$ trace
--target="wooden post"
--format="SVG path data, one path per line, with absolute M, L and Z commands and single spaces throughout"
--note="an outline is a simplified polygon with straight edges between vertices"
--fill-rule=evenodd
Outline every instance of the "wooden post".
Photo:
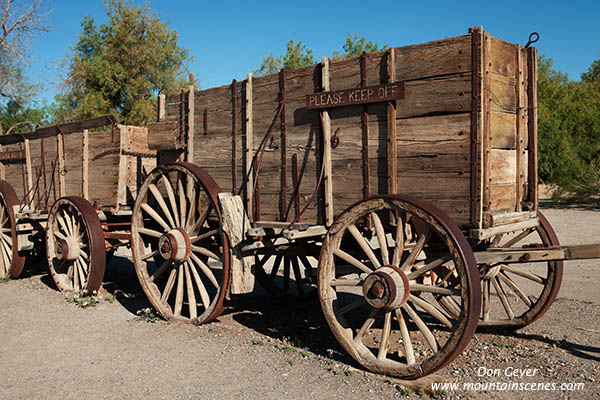
M 166 116 L 166 95 L 164 94 L 159 94 L 158 99 L 157 109 L 158 111 L 157 120 L 160 121 L 164 120 Z
M 190 85 L 188 93 L 187 121 L 186 153 L 185 160 L 190 163 L 194 162 L 193 158 L 194 154 L 194 140 L 195 132 L 194 119 L 195 102 L 194 85 Z
M 246 189 L 246 210 L 250 213 L 252 213 L 253 207 L 253 175 L 252 170 L 253 148 L 253 102 L 252 75 L 250 72 L 247 76 L 245 96 L 245 151 L 245 161 Z
M 483 146 L 483 151 L 482 155 L 483 159 L 483 202 L 482 211 L 490 211 L 491 205 L 491 124 L 491 115 L 492 95 L 490 83 L 490 57 L 491 49 L 490 36 L 488 32 L 483 32 L 483 55 L 482 59 L 484 68 L 483 81 L 483 92 L 484 96 L 483 109 L 483 120 L 484 120 L 482 136 Z
M 5 180 L 5 167 L 3 162 L 0 162 L 0 178 L 1 180 Z M 3 135 L 3 127 L 1 123 L 0 124 L 0 136 Z M 0 147 L 0 152 L 3 151 L 3 148 L 1 144 Z
M 516 194 L 515 211 L 522 211 L 523 189 L 524 176 L 522 171 L 524 164 L 524 156 L 525 152 L 524 147 L 525 123 L 525 113 L 523 108 L 525 103 L 524 76 L 523 66 L 522 47 L 518 45 L 516 46 L 517 66 L 515 73 L 516 85 Z
M 26 170 L 27 187 L 26 190 L 27 195 L 26 200 L 29 206 L 33 200 L 33 183 L 32 170 L 31 155 L 30 150 L 29 139 L 25 139 L 24 142 Z
M 333 200 L 332 177 L 331 143 L 331 122 L 329 112 L 323 109 L 322 114 L 323 144 L 324 182 L 325 206 L 325 225 L 328 227 L 332 225 L 333 221 Z M 322 62 L 322 85 L 324 91 L 330 91 L 329 72 L 329 61 L 328 57 L 323 57 Z
M 86 128 L 83 132 L 82 158 L 82 194 L 85 199 L 89 200 L 89 155 L 89 132 Z
M 483 175 L 482 171 L 483 161 L 483 140 L 481 139 L 483 130 L 483 105 L 484 101 L 483 90 L 483 65 L 482 26 L 470 28 L 472 44 L 472 63 L 473 67 L 472 80 L 471 130 L 470 135 L 470 219 L 471 225 L 478 228 L 482 228 L 483 180 Z
M 397 143 L 396 120 L 396 101 L 390 101 L 387 105 L 387 150 L 388 184 L 388 194 L 397 194 Z M 388 83 L 395 83 L 395 53 L 393 48 L 390 48 L 387 53 L 387 79 Z
M 538 130 L 538 122 L 537 118 L 538 114 L 537 83 L 538 74 L 537 57 L 537 50 L 534 46 L 527 49 L 528 61 L 528 86 L 527 90 L 528 94 L 528 202 L 532 203 L 533 210 L 538 210 Z
M 65 178 L 64 173 L 65 169 L 64 165 L 65 161 L 64 156 L 65 158 L 64 147 L 64 134 L 60 132 L 57 136 L 57 148 L 58 166 L 59 188 L 59 197 L 65 197 Z
M 126 126 L 119 125 L 120 140 L 119 165 L 118 185 L 117 192 L 117 202 L 116 207 L 118 211 L 122 205 L 127 205 L 127 191 L 129 182 L 128 179 L 128 173 L 129 167 L 128 162 L 127 155 L 123 154 L 122 150 L 128 149 L 128 131 Z

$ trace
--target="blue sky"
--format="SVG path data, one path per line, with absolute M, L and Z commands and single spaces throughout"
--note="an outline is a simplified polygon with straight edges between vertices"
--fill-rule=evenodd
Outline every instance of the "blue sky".
M 600 0 L 542 1 L 483 1 L 473 2 L 443 1 L 363 1 L 348 0 L 343 2 L 325 1 L 231 1 L 149 0 L 150 7 L 160 13 L 161 19 L 178 32 L 180 46 L 187 48 L 195 58 L 189 69 L 204 88 L 228 84 L 234 79 L 242 80 L 247 73 L 259 66 L 261 59 L 270 53 L 281 55 L 288 40 L 302 41 L 312 50 L 317 59 L 340 49 L 348 33 L 356 33 L 381 45 L 402 46 L 466 34 L 470 26 L 482 25 L 491 35 L 510 42 L 525 44 L 531 31 L 539 31 L 541 38 L 537 45 L 538 51 L 553 59 L 555 68 L 567 73 L 571 80 L 578 80 L 594 60 L 600 58 Z M 46 20 L 53 31 L 34 38 L 30 44 L 32 54 L 30 75 L 33 81 L 44 83 L 45 88 L 39 100 L 51 101 L 61 81 L 59 63 L 76 43 L 83 17 L 90 14 L 98 24 L 105 21 L 105 6 L 101 0 L 45 0 L 51 12 Z

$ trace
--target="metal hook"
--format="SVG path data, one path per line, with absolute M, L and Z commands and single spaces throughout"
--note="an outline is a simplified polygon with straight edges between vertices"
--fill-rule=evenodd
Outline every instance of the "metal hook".
M 527 43 L 524 47 L 525 48 L 529 48 L 530 46 L 531 45 L 535 43 L 539 40 L 540 36 L 538 33 L 539 32 L 533 32 L 529 35 L 529 39 Z M 532 38 L 536 37 L 535 38 L 535 39 Z

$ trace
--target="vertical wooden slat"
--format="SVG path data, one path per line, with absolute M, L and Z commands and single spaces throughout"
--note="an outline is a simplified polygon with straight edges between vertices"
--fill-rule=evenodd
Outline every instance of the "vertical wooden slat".
M 83 197 L 87 200 L 89 200 L 89 183 L 88 177 L 89 179 L 89 132 L 87 129 L 83 131 L 82 158 L 82 191 Z
M 537 66 L 537 50 L 534 46 L 527 49 L 528 59 L 528 86 L 527 90 L 528 94 L 528 202 L 532 203 L 533 210 L 538 210 L 538 144 L 538 123 L 537 119 L 538 111 L 537 86 L 538 71 Z
M 524 74 L 523 67 L 522 48 L 520 45 L 516 45 L 516 52 L 517 68 L 515 69 L 516 89 L 516 153 L 516 198 L 515 211 L 522 211 L 522 194 L 524 178 L 522 171 L 522 167 L 524 163 L 524 156 L 525 152 L 524 147 L 525 123 L 525 113 L 523 108 L 525 104 L 524 93 Z
M 195 131 L 194 120 L 195 102 L 194 85 L 190 85 L 188 93 L 187 110 L 187 127 L 186 150 L 186 161 L 192 163 L 194 162 L 193 155 L 194 157 L 194 141 Z
M 0 162 L 0 179 L 5 180 L 5 167 L 3 162 Z M 1 123 L 0 124 L 0 136 L 3 135 L 3 127 Z M 0 147 L 0 152 L 3 151 L 3 148 L 1 144 Z
M 120 145 L 119 168 L 118 182 L 117 197 L 117 201 L 116 208 L 118 209 L 122 206 L 127 204 L 126 199 L 127 190 L 128 182 L 128 170 L 129 168 L 128 163 L 127 156 L 122 153 L 122 149 L 127 149 L 128 137 L 128 131 L 126 126 L 119 125 L 120 139 Z
M 164 94 L 159 94 L 158 98 L 157 109 L 157 120 L 160 121 L 164 120 L 166 116 L 166 95 Z
M 388 187 L 388 194 L 397 194 L 397 143 L 396 120 L 396 101 L 390 101 L 387 105 L 387 165 Z M 387 79 L 388 83 L 395 83 L 395 59 L 394 48 L 390 48 L 387 53 Z
M 366 198 L 370 196 L 370 179 L 369 156 L 369 134 L 368 111 L 368 104 L 364 104 L 362 107 L 361 121 L 362 135 L 362 164 L 361 162 L 363 178 L 363 198 Z M 360 87 L 368 87 L 366 64 L 366 53 L 363 52 L 360 59 L 360 68 L 361 80 Z
M 333 222 L 333 199 L 332 176 L 331 153 L 331 122 L 329 112 L 324 109 L 321 113 L 323 136 L 323 152 L 324 174 L 325 215 L 325 225 L 330 227 Z M 322 62 L 322 67 L 321 71 L 322 75 L 322 81 L 323 91 L 330 91 L 329 70 L 329 57 L 323 57 Z
M 252 169 L 253 147 L 253 102 L 252 75 L 250 72 L 247 76 L 245 96 L 245 120 L 245 163 L 246 185 L 246 210 L 253 210 L 253 176 Z
M 30 148 L 29 139 L 25 139 L 24 142 L 25 159 L 26 169 L 27 188 L 26 191 L 27 194 L 26 199 L 28 206 L 33 200 L 33 185 L 32 168 Z
M 483 155 L 483 141 L 480 139 L 483 131 L 483 57 L 482 34 L 482 27 L 475 27 L 470 29 L 472 44 L 472 95 L 471 118 L 470 159 L 470 177 L 471 181 L 470 190 L 470 221 L 472 226 L 481 228 L 482 216 L 483 188 L 483 176 L 482 171 Z
M 279 76 L 280 106 L 281 107 L 280 116 L 280 159 L 281 163 L 280 176 L 280 186 L 279 209 L 279 220 L 284 221 L 286 217 L 287 199 L 287 161 L 286 124 L 285 113 L 286 115 L 286 98 L 285 75 L 285 70 L 281 69 Z
M 490 68 L 492 61 L 490 48 L 491 44 L 489 32 L 483 32 L 483 55 L 482 59 L 484 68 L 483 83 L 484 102 L 483 103 L 483 130 L 482 134 L 483 144 L 483 200 L 482 211 L 490 211 L 492 202 L 491 197 L 491 140 L 491 111 L 493 98 L 490 83 Z
M 59 189 L 59 197 L 64 197 L 66 188 L 65 185 L 65 178 L 64 174 L 65 168 L 64 161 L 65 163 L 64 142 L 64 134 L 60 133 L 57 136 L 57 147 L 58 167 Z
M 232 194 L 235 195 L 237 194 L 237 111 L 237 82 L 234 78 L 231 85 L 232 97 L 232 156 L 231 160 L 232 168 Z

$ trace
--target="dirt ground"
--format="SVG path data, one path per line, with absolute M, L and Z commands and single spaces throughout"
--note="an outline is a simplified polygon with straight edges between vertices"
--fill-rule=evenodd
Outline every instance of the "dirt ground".
M 395 380 L 365 372 L 341 350 L 323 319 L 318 301 L 297 305 L 274 301 L 258 288 L 252 294 L 233 299 L 217 322 L 198 327 L 160 321 L 152 323 L 152 314 L 141 319 L 138 313 L 149 307 L 138 283 L 131 263 L 117 256 L 107 268 L 104 287 L 111 295 L 94 306 L 83 308 L 69 302 L 55 288 L 43 264 L 29 263 L 22 279 L 0 283 L 0 399 L 158 398 L 229 399 L 365 399 L 420 398 L 421 394 Z M 437 398 L 477 398 L 492 399 L 553 398 L 595 399 L 600 396 L 600 270 L 599 261 L 573 261 L 566 263 L 562 287 L 555 303 L 539 321 L 518 332 L 477 333 L 465 352 L 435 377 L 438 382 L 459 384 L 459 388 L 448 387 L 422 396 Z M 563 244 L 600 243 L 600 211 L 571 208 L 544 210 Z M 557 391 L 533 391 L 523 388 L 526 383 L 556 384 Z M 486 388 L 485 383 L 518 383 L 522 389 L 502 390 Z M 529 369 L 533 376 L 509 377 L 507 372 Z M 497 376 L 477 376 L 484 371 Z M 475 384 L 471 389 L 462 387 L 465 383 Z

